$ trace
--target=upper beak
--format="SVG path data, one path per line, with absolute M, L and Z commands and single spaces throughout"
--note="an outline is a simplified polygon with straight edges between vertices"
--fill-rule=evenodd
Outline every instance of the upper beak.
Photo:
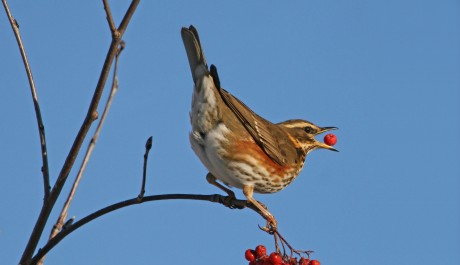
M 333 130 L 337 130 L 339 128 L 335 127 L 322 127 L 318 132 L 317 134 L 319 134 L 323 133 L 327 131 Z

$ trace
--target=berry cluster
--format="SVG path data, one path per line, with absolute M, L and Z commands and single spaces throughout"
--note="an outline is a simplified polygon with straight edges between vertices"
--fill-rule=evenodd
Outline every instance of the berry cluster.
M 299 261 L 294 257 L 290 257 L 286 255 L 282 256 L 279 252 L 273 252 L 269 255 L 267 255 L 266 247 L 262 245 L 258 245 L 255 249 L 247 249 L 245 252 L 245 258 L 249 261 L 249 265 L 320 265 L 320 262 L 317 260 L 311 260 L 308 258 L 300 257 Z

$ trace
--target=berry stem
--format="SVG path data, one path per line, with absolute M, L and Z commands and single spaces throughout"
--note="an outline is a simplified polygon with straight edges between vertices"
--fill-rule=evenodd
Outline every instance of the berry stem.
M 310 257 L 310 254 L 314 252 L 310 250 L 305 251 L 299 250 L 294 249 L 287 241 L 279 232 L 277 229 L 273 229 L 273 234 L 275 238 L 275 242 L 277 253 L 279 250 L 278 241 L 278 237 L 279 239 L 283 248 L 283 254 L 286 255 L 285 246 L 283 245 L 286 245 L 289 249 L 291 253 L 290 254 L 291 258 L 293 253 L 294 253 L 300 256 L 303 253 L 307 254 L 308 257 Z

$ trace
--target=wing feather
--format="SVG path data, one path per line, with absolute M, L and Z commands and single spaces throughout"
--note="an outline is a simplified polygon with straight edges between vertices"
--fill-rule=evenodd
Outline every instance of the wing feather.
M 242 102 L 224 89 L 222 87 L 219 91 L 223 100 L 236 116 L 254 140 L 270 158 L 278 164 L 282 166 L 295 162 L 294 160 L 296 156 L 296 148 L 290 144 L 288 137 L 283 130 L 269 121 L 261 117 L 255 113 L 247 106 Z

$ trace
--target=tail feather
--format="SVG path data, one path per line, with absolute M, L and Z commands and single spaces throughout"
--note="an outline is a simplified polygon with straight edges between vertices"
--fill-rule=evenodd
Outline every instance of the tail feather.
M 195 27 L 192 25 L 188 28 L 183 27 L 181 31 L 181 35 L 188 58 L 192 75 L 194 81 L 195 83 L 197 79 L 196 72 L 198 66 L 203 65 L 207 69 L 206 59 L 205 59 L 200 41 L 198 33 Z

